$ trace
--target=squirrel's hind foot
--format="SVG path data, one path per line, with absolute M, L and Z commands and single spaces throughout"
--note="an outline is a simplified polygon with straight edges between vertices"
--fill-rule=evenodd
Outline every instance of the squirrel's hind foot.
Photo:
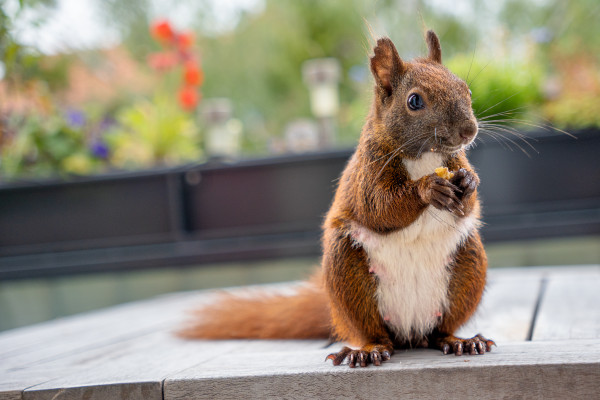
M 344 347 L 337 353 L 328 354 L 326 360 L 332 359 L 334 366 L 339 366 L 346 358 L 348 361 L 348 365 L 351 369 L 357 366 L 366 367 L 369 363 L 377 366 L 381 365 L 382 361 L 386 361 L 390 359 L 394 349 L 390 346 L 380 345 L 368 345 L 358 350 L 355 350 L 348 347 Z
M 471 355 L 480 354 L 491 351 L 492 346 L 496 346 L 495 342 L 482 336 L 480 333 L 470 339 L 463 339 L 450 335 L 440 338 L 437 340 L 433 341 L 433 347 L 439 348 L 444 354 L 454 353 L 457 357 L 467 353 Z

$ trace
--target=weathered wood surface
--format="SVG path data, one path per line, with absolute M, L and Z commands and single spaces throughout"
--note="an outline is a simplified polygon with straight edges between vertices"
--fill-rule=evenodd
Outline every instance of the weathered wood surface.
M 184 341 L 173 336 L 171 332 L 185 320 L 187 310 L 212 298 L 212 292 L 181 293 L 0 333 L 0 399 L 80 399 L 311 398 L 365 398 L 382 394 L 415 398 L 540 398 L 593 398 L 600 390 L 600 267 L 556 268 L 508 269 L 491 271 L 487 290 L 477 316 L 461 330 L 460 335 L 471 336 L 478 332 L 495 339 L 499 345 L 492 353 L 482 356 L 443 356 L 437 351 L 420 349 L 399 353 L 381 367 L 351 370 L 344 366 L 335 368 L 323 358 L 342 344 L 324 348 L 326 341 Z M 280 291 L 290 291 L 290 285 L 270 287 Z
M 474 317 L 458 331 L 457 335 L 461 337 L 471 337 L 478 333 L 492 337 L 496 342 L 517 341 L 522 341 L 527 339 L 539 294 L 541 286 L 541 279 L 539 275 L 516 276 L 508 270 L 502 273 L 494 274 L 489 278 L 483 298 Z
M 571 342 L 543 342 L 505 343 L 492 353 L 481 356 L 443 356 L 438 351 L 421 349 L 401 352 L 379 368 L 351 369 L 346 367 L 336 368 L 322 362 L 323 351 L 271 353 L 256 359 L 253 363 L 241 362 L 239 355 L 231 354 L 215 359 L 210 363 L 192 368 L 166 379 L 164 389 L 165 399 L 315 399 L 319 398 L 332 399 L 402 398 L 419 399 L 495 399 L 500 398 L 591 399 L 598 395 L 600 375 L 600 346 L 597 341 Z
M 547 280 L 536 321 L 532 340 L 583 339 L 600 338 L 600 273 L 587 272 L 576 275 L 556 273 Z

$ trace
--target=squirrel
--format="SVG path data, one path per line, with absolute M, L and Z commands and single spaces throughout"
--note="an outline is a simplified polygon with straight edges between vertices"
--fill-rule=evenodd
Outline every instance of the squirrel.
M 486 280 L 487 259 L 479 234 L 480 204 L 477 195 L 479 179 L 466 157 L 465 150 L 474 140 L 478 131 L 478 124 L 471 107 L 471 93 L 466 83 L 443 66 L 440 41 L 432 30 L 426 33 L 428 56 L 408 62 L 401 59 L 392 41 L 386 37 L 378 39 L 370 60 L 370 68 L 375 81 L 374 98 L 357 146 L 342 174 L 331 206 L 325 218 L 322 239 L 323 253 L 321 269 L 291 297 L 282 295 L 251 298 L 241 298 L 229 295 L 199 311 L 201 317 L 179 333 L 184 337 L 213 339 L 260 338 L 302 339 L 331 337 L 352 345 L 327 356 L 336 366 L 346 361 L 350 367 L 376 365 L 390 359 L 395 349 L 424 346 L 441 350 L 445 354 L 485 354 L 495 343 L 479 334 L 472 338 L 464 339 L 454 336 L 455 331 L 473 315 L 483 294 Z M 439 166 L 452 172 L 446 177 L 438 176 L 435 171 Z

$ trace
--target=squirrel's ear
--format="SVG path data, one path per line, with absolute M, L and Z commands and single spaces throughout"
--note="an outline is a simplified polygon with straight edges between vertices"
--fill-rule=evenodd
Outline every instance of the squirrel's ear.
M 376 47 L 374 49 L 374 54 L 370 60 L 370 65 L 372 73 L 378 86 L 384 89 L 388 96 L 392 93 L 395 78 L 404 73 L 405 67 L 394 45 L 390 39 L 385 37 L 378 39 Z
M 441 46 L 438 37 L 432 30 L 428 30 L 426 36 L 426 40 L 429 51 L 428 58 L 433 61 L 441 64 L 442 62 Z

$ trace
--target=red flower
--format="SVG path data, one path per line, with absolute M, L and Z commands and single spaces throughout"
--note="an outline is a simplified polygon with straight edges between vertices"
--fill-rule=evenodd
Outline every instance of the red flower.
M 180 49 L 184 50 L 189 48 L 193 45 L 194 41 L 194 36 L 193 32 L 189 31 L 185 32 L 183 32 L 177 36 L 177 38 L 178 44 Z
M 170 24 L 167 20 L 158 20 L 153 23 L 151 27 L 151 31 L 152 35 L 160 41 L 167 42 L 171 41 L 176 37 Z
M 182 108 L 188 111 L 194 110 L 198 103 L 200 98 L 199 94 L 195 88 L 190 86 L 184 86 L 179 92 L 179 101 Z
M 184 66 L 184 81 L 187 85 L 192 86 L 199 86 L 202 84 L 204 76 L 202 71 L 194 61 L 187 61 Z
M 150 66 L 151 67 L 157 70 L 162 71 L 170 69 L 177 65 L 179 60 L 176 53 L 170 53 L 162 52 L 160 53 L 155 53 L 151 54 L 147 57 L 147 61 Z

